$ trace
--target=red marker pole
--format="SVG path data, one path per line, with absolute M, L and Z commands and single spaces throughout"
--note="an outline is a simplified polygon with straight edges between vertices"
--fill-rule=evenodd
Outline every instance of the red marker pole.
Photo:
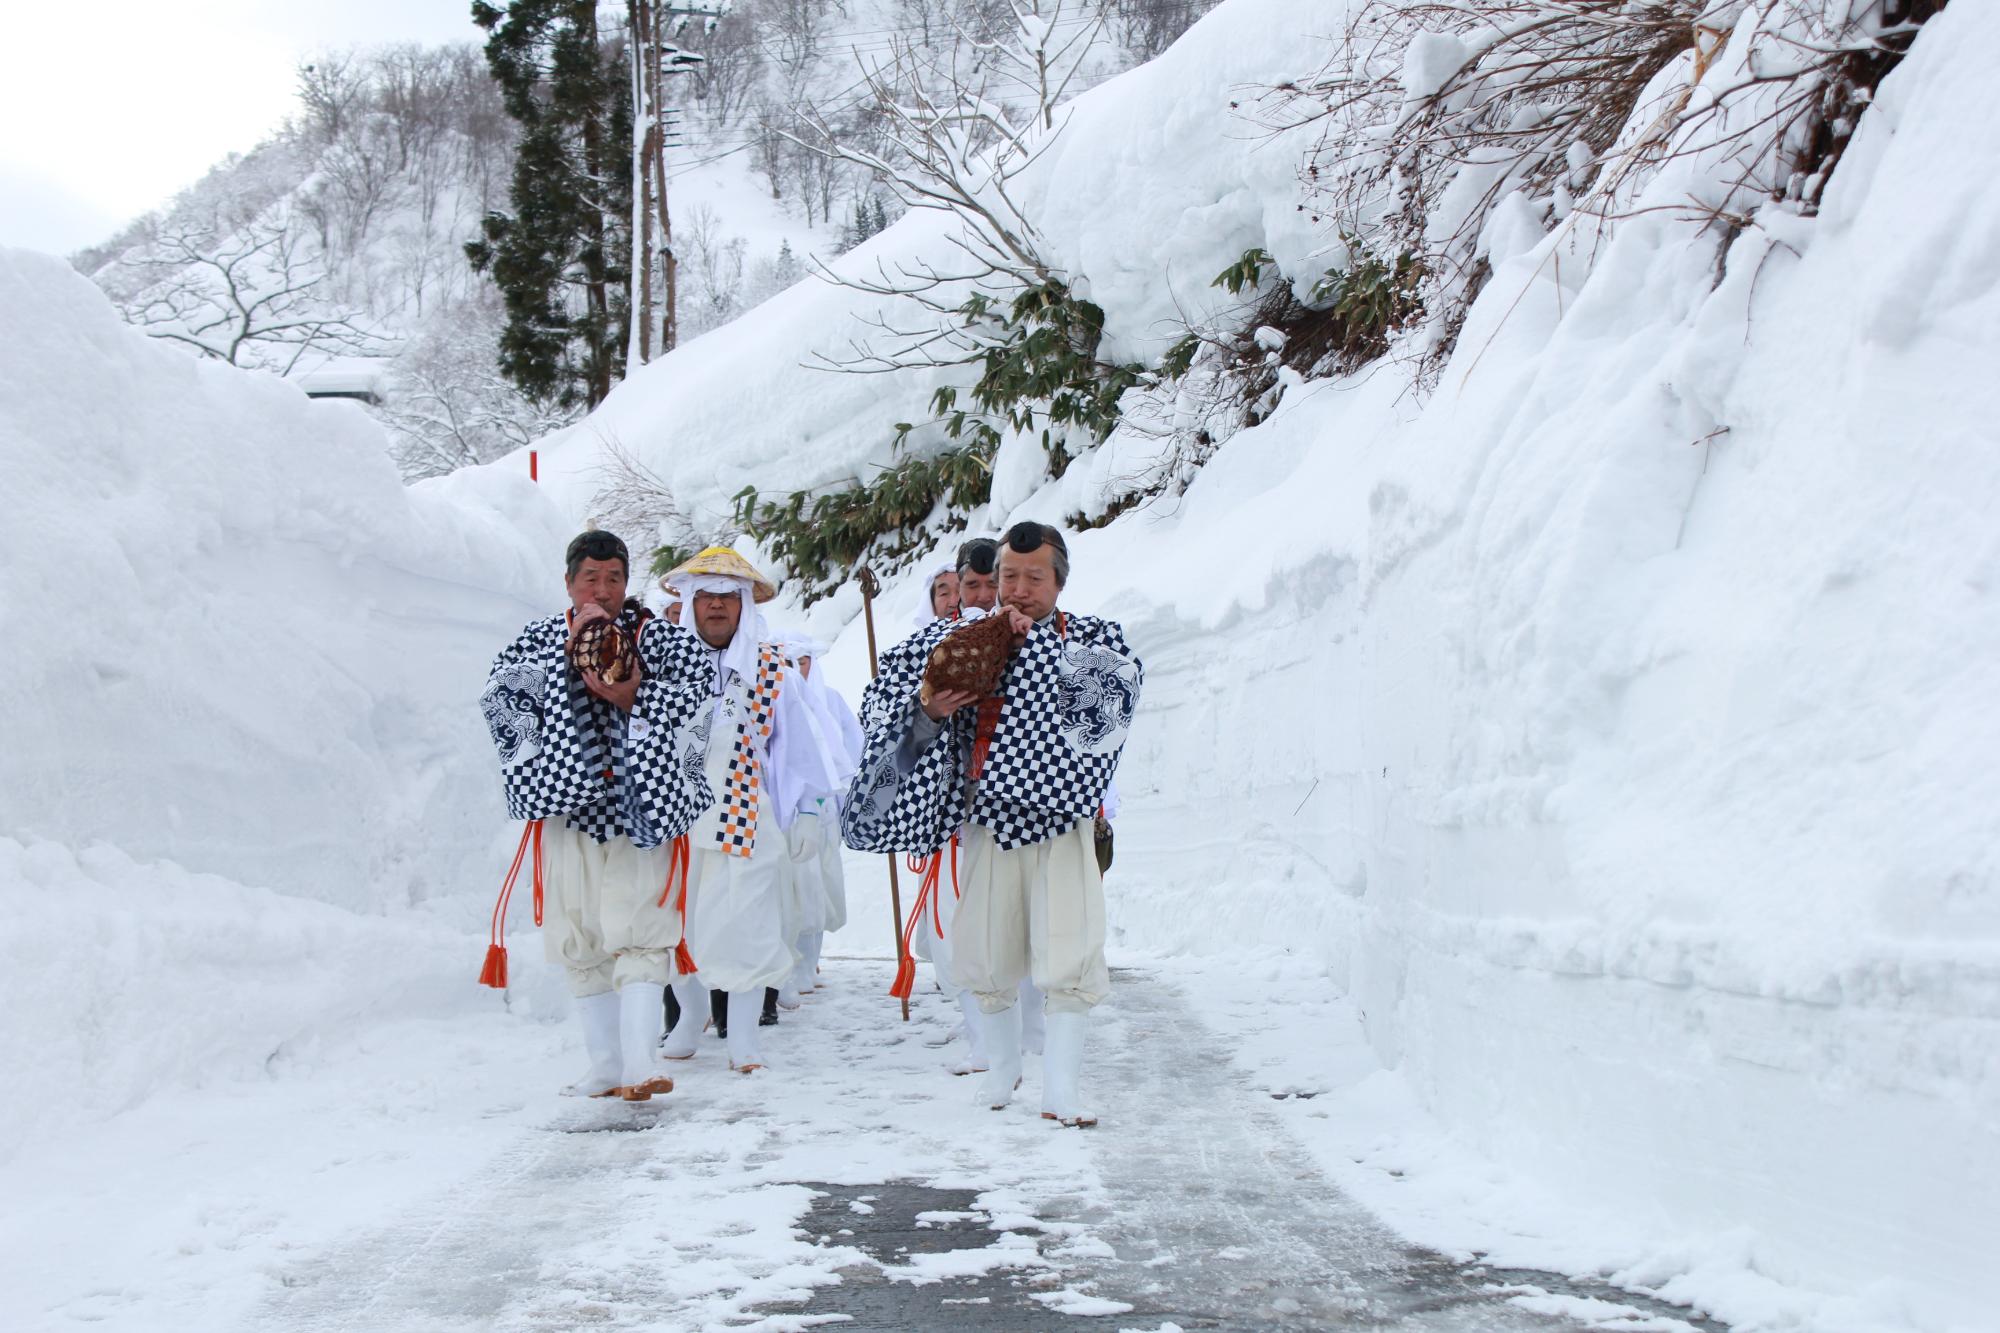
M 529 471 L 531 481 L 538 482 L 538 451 L 531 449 L 529 453 Z

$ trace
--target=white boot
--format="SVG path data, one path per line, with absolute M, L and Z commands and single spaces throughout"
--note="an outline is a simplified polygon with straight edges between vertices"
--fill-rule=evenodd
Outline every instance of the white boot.
M 697 977 L 684 977 L 674 982 L 674 992 L 680 1008 L 678 1020 L 662 1044 L 659 1052 L 663 1058 L 674 1060 L 688 1060 L 696 1054 L 701 1036 L 709 1024 L 710 1002 L 707 990 Z
M 658 983 L 632 982 L 619 989 L 619 1042 L 622 1070 L 620 1094 L 626 1101 L 644 1101 L 655 1095 L 673 1091 L 673 1081 L 657 1070 L 656 1060 L 664 1017 L 664 986 Z
M 1038 1055 L 1043 1053 L 1045 1037 L 1045 997 L 1030 979 L 1023 979 L 1019 987 L 1020 1005 L 1022 1012 L 1022 1045 L 1024 1052 Z
M 591 1063 L 584 1077 L 562 1091 L 567 1096 L 606 1097 L 615 1094 L 621 1085 L 621 1064 L 619 1050 L 620 1000 L 616 991 L 578 998 L 577 1008 L 584 1032 L 585 1047 Z
M 1046 1041 L 1043 1062 L 1044 1083 L 1043 1118 L 1071 1127 L 1091 1127 L 1097 1124 L 1097 1116 L 1084 1110 L 1080 1092 L 1081 1072 L 1088 1015 L 1082 1012 L 1049 1012 L 1046 1017 Z
M 796 996 L 810 993 L 817 989 L 818 960 L 823 936 L 823 931 L 809 930 L 800 933 L 795 943 L 795 950 L 799 957 L 788 988 Z
M 968 989 L 958 991 L 958 1002 L 964 1017 L 963 1028 L 967 1037 L 969 1049 L 966 1056 L 950 1065 L 950 1071 L 955 1077 L 987 1072 L 990 1066 L 985 1037 L 985 1027 L 974 995 Z
M 981 1103 L 995 1110 L 1005 1109 L 1021 1081 L 1020 1015 L 1017 1006 L 1012 1006 L 996 1014 L 980 1013 L 979 1020 L 984 1030 L 990 1064 L 980 1089 Z
M 763 1003 L 762 987 L 756 989 L 728 992 L 727 1046 L 732 1070 L 748 1074 L 764 1067 L 760 1049 L 759 1026 Z

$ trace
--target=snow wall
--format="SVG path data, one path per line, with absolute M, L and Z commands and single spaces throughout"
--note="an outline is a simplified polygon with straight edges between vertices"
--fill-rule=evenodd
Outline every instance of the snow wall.
M 1379 1060 L 1449 1134 L 1568 1218 L 1516 1226 L 1511 1258 L 1617 1271 L 1754 1327 L 1968 1328 L 1984 1321 L 1986 1258 L 2000 1248 L 1996 1059 L 2000 1054 L 2000 720 L 2000 459 L 1991 424 L 2000 420 L 2000 135 L 1984 80 L 2000 60 L 2000 12 L 1962 3 L 1932 22 L 1866 117 L 1814 220 L 1764 215 L 1730 248 L 1673 209 L 1700 183 L 1664 175 L 1608 235 L 1546 234 L 1526 209 L 1501 208 L 1484 238 L 1495 269 L 1435 393 L 1420 399 L 1394 370 L 1294 389 L 1271 420 L 1230 440 L 1185 496 L 1076 536 L 1069 605 L 1118 615 L 1150 667 L 1143 717 L 1121 775 L 1129 810 L 1111 913 L 1120 945 L 1157 954 L 1310 955 L 1357 1004 Z M 1255 244 L 1296 273 L 1324 240 L 1295 206 L 1298 143 L 1257 137 L 1226 105 L 1315 61 L 1336 16 L 1284 0 L 1228 0 L 1164 57 L 1086 96 L 1025 194 L 1054 249 L 1108 313 L 1108 351 L 1147 355 L 1221 299 L 1207 280 Z M 838 354 L 878 304 L 811 282 L 639 373 L 543 460 L 559 495 L 582 515 L 602 442 L 614 440 L 662 475 L 692 512 L 718 521 L 746 479 L 768 492 L 856 477 L 887 460 L 893 421 L 922 419 L 935 376 L 838 376 L 804 369 L 816 353 Z M 1031 441 L 1004 447 L 986 525 L 1069 514 L 1154 446 L 1120 436 L 1037 491 Z M 812 610 L 816 628 L 846 632 L 828 667 L 856 693 L 866 671 L 851 589 Z M 940 250 L 936 223 L 919 215 L 840 262 L 857 269 Z M 903 624 L 919 593 L 908 578 L 884 602 L 887 624 Z M 1425 1237 L 1388 1188 L 1372 1201 Z
M 10 734 L 0 766 L 8 833 L 69 843 L 112 842 L 126 851 L 367 910 L 422 900 L 458 886 L 463 855 L 491 834 L 498 779 L 481 760 L 476 695 L 498 641 L 559 600 L 563 518 L 525 479 L 487 471 L 405 489 L 383 455 L 380 432 L 351 404 L 312 401 L 277 378 L 198 361 L 128 329 L 89 283 L 49 257 L 12 250 L 0 271 L 0 335 L 9 363 L 0 419 L 10 503 L 0 539 L 0 584 L 17 631 L 0 695 Z
M 42 1119 L 111 1114 L 161 1087 L 260 1072 L 284 1050 L 357 1017 L 427 1012 L 492 998 L 474 986 L 487 908 L 508 853 L 503 801 L 475 701 L 492 655 L 527 619 L 563 602 L 560 559 L 568 520 L 524 478 L 484 472 L 404 488 L 375 427 L 352 405 L 313 402 L 277 378 L 198 361 L 125 327 L 97 288 L 54 257 L 0 250 L 0 459 L 7 503 L 0 525 L 0 600 L 11 629 L 0 686 L 0 969 L 1 1159 Z M 48 1088 L 89 1089 L 83 1100 L 48 1097 Z

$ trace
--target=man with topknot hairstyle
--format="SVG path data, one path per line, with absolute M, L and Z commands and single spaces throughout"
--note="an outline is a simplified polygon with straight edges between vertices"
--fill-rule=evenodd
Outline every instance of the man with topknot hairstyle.
M 1114 621 L 1064 612 L 1057 604 L 1071 572 L 1066 541 L 1055 527 L 1031 522 L 1013 525 L 999 545 L 997 609 L 1012 630 L 1012 655 L 996 694 L 987 698 L 925 685 L 925 666 L 954 622 L 940 622 L 890 650 L 863 699 L 864 752 L 842 813 L 846 844 L 860 851 L 934 853 L 964 824 L 964 895 L 952 925 L 952 979 L 975 995 L 989 1066 L 979 1095 L 997 1111 L 1008 1106 L 1022 1074 L 1019 983 L 1030 977 L 1048 997 L 1042 1116 L 1070 1127 L 1097 1123 L 1081 1099 L 1081 1074 L 1088 1013 L 1108 993 L 1102 883 L 1095 852 L 1094 826 L 1136 710 L 1144 669 Z
M 529 624 L 494 663 L 480 702 L 499 755 L 510 817 L 537 824 L 535 880 L 546 887 L 542 933 L 547 958 L 563 967 L 582 1020 L 590 1068 L 568 1093 L 643 1101 L 674 1086 L 654 1062 L 662 1028 L 664 990 L 677 976 L 685 915 L 664 893 L 677 858 L 685 866 L 685 832 L 710 801 L 708 788 L 689 772 L 680 750 L 707 697 L 705 659 L 695 635 L 650 615 L 626 596 L 630 553 L 615 534 L 593 529 L 571 541 L 564 561 L 568 609 Z M 616 682 L 572 660 L 571 643 L 610 624 L 637 646 L 638 669 Z

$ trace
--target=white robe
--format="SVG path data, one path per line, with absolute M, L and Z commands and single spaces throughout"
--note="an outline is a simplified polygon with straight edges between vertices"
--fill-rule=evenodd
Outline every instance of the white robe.
M 818 739 L 818 727 L 796 668 L 784 672 L 773 707 L 771 734 L 758 743 L 761 776 L 755 838 L 748 858 L 723 852 L 714 837 L 716 815 L 698 819 L 689 836 L 693 854 L 689 893 L 688 944 L 704 985 L 732 992 L 782 985 L 796 964 L 797 891 L 789 837 L 802 812 L 813 809 L 836 789 L 832 761 Z M 736 721 L 748 707 L 751 684 L 729 666 L 724 652 L 711 650 L 719 677 L 705 766 L 710 788 L 720 793 L 737 736 Z

